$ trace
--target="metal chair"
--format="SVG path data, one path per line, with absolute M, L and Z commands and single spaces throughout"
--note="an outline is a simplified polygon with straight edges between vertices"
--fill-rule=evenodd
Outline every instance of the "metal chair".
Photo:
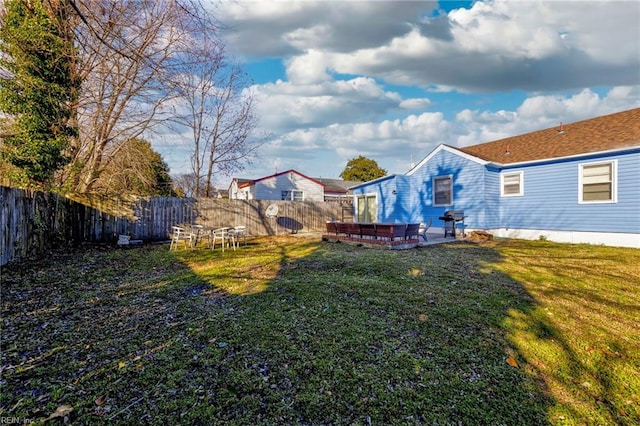
M 425 222 L 420 223 L 420 226 L 418 231 L 418 235 L 422 237 L 425 241 L 428 241 L 427 234 L 428 229 L 431 227 L 433 220 L 431 217 Z
M 191 232 L 191 237 L 192 241 L 191 242 L 192 248 L 197 247 L 199 241 L 205 239 L 210 239 L 210 234 L 205 225 L 195 224 L 190 226 Z
M 177 225 L 172 227 L 172 235 L 170 247 L 170 251 L 177 249 L 180 242 L 183 241 L 186 249 L 187 246 L 193 248 L 193 233 L 188 230 L 186 226 L 181 226 Z
M 236 248 L 236 242 L 235 233 L 232 228 L 223 227 L 213 230 L 211 234 L 211 244 L 212 250 L 215 250 L 217 242 L 220 242 L 221 248 L 224 253 L 225 246 L 232 246 L 235 252 Z

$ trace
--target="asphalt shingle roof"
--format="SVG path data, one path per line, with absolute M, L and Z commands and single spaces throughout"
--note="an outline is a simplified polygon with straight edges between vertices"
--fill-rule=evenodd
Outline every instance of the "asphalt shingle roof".
M 583 154 L 640 146 L 640 108 L 629 110 L 569 124 L 564 124 L 551 128 L 495 141 L 456 149 L 487 161 L 503 164 L 507 164 L 566 157 Z
M 329 192 L 346 193 L 350 187 L 358 184 L 362 182 L 344 180 L 323 178 L 315 178 L 315 179 L 325 184 L 325 192 Z

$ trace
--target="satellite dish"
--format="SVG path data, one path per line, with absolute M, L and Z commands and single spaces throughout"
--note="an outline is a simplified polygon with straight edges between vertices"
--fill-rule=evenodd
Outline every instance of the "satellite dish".
M 268 217 L 275 217 L 278 213 L 278 206 L 274 204 L 272 204 L 268 206 L 265 212 L 265 215 Z

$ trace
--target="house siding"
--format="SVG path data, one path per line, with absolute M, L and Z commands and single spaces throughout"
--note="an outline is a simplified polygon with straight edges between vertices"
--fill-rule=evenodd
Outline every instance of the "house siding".
M 435 227 L 438 223 L 438 219 L 446 210 L 457 209 L 465 210 L 465 224 L 469 227 L 479 227 L 485 222 L 485 215 L 484 182 L 486 178 L 484 165 L 447 150 L 442 150 L 410 175 L 397 175 L 363 184 L 353 189 L 354 196 L 365 194 L 376 194 L 378 206 L 378 222 L 409 222 L 413 223 L 426 222 L 431 218 Z M 436 176 L 449 176 L 453 176 L 453 197 L 452 204 L 448 206 L 433 206 L 433 197 L 432 178 Z
M 554 241 L 602 244 L 640 248 L 640 133 L 639 108 L 567 125 L 566 130 L 559 132 L 553 128 L 460 149 L 445 145 L 438 146 L 406 174 L 369 182 L 357 188 L 361 193 L 377 193 L 379 218 L 386 221 L 423 222 L 432 219 L 437 228 L 438 218 L 447 210 L 464 210 L 467 229 L 484 229 L 503 237 L 536 238 L 543 236 Z M 614 161 L 616 172 L 616 194 L 611 202 L 581 202 L 581 165 Z M 453 195 L 451 205 L 433 206 L 433 177 L 451 176 L 453 180 Z M 508 196 L 501 195 L 502 174 L 521 172 L 522 193 Z
M 446 150 L 441 150 L 419 169 L 414 172 L 410 177 L 412 181 L 411 190 L 406 194 L 410 199 L 410 213 L 405 220 L 415 222 L 424 222 L 431 218 L 437 227 L 438 219 L 447 210 L 464 210 L 466 215 L 465 222 L 466 226 L 472 228 L 481 227 L 485 220 L 485 169 L 483 165 Z M 432 178 L 438 176 L 446 176 L 453 175 L 453 193 L 452 206 L 433 206 L 433 197 Z
M 501 200 L 500 193 L 500 187 L 501 183 L 500 178 L 500 170 L 493 167 L 488 167 L 485 172 L 483 177 L 484 181 L 484 213 L 483 220 L 478 222 L 478 228 L 485 229 L 499 228 L 501 226 L 500 205 Z
M 255 187 L 251 186 L 250 187 L 240 188 L 238 191 L 237 199 L 247 200 L 251 200 L 255 199 L 255 193 L 254 188 Z
M 636 233 L 640 232 L 640 191 L 638 183 L 640 179 L 640 153 L 624 155 L 601 156 L 519 168 L 509 168 L 508 171 L 523 171 L 524 196 L 515 197 L 500 197 L 500 227 L 507 229 L 532 229 L 595 232 L 615 232 Z M 579 204 L 579 165 L 588 162 L 617 160 L 617 203 Z
M 385 180 L 364 184 L 354 189 L 354 194 L 376 194 L 378 205 L 378 222 L 424 222 L 431 218 L 436 228 L 439 223 L 438 218 L 447 209 L 465 210 L 465 225 L 470 229 L 538 230 L 543 231 L 622 233 L 640 234 L 640 150 L 628 153 L 584 157 L 577 159 L 568 159 L 518 167 L 507 167 L 500 169 L 494 166 L 485 166 L 448 151 L 441 151 L 410 176 L 398 175 Z M 590 204 L 579 203 L 579 164 L 615 160 L 617 164 L 617 203 Z M 453 175 L 453 204 L 449 206 L 433 206 L 432 177 Z M 523 172 L 523 196 L 501 197 L 501 173 Z
M 261 180 L 255 183 L 255 199 L 266 200 L 282 200 L 282 191 L 299 190 L 303 191 L 304 201 L 324 201 L 324 187 L 320 184 L 297 174 L 292 172 L 273 176 L 273 177 Z
M 370 183 L 366 183 L 352 189 L 352 192 L 354 196 L 354 210 L 356 213 L 354 220 L 359 221 L 360 219 L 357 214 L 358 210 L 357 199 L 359 195 L 376 195 L 377 211 L 377 222 L 393 222 L 395 217 L 394 210 L 396 206 L 396 194 L 392 194 L 396 187 L 396 180 L 397 176 L 391 176 L 381 181 L 373 181 Z
M 623 231 L 640 234 L 640 148 L 639 150 L 626 156 L 622 156 L 618 157 L 618 199 L 617 203 L 619 207 L 615 213 L 615 220 Z
M 231 186 L 229 192 L 229 199 L 250 200 L 255 199 L 254 195 L 253 186 L 240 187 L 234 182 Z
M 237 198 L 238 188 L 237 180 L 233 179 L 228 190 L 228 194 L 230 199 L 235 199 Z

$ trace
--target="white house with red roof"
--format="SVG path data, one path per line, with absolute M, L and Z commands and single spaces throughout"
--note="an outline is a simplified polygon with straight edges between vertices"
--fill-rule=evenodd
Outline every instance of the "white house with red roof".
M 292 169 L 268 176 L 252 180 L 248 179 L 234 178 L 231 182 L 229 189 L 229 199 L 255 200 L 277 200 L 300 201 L 324 201 L 325 193 L 325 184 L 313 178 L 307 176 L 295 170 Z

